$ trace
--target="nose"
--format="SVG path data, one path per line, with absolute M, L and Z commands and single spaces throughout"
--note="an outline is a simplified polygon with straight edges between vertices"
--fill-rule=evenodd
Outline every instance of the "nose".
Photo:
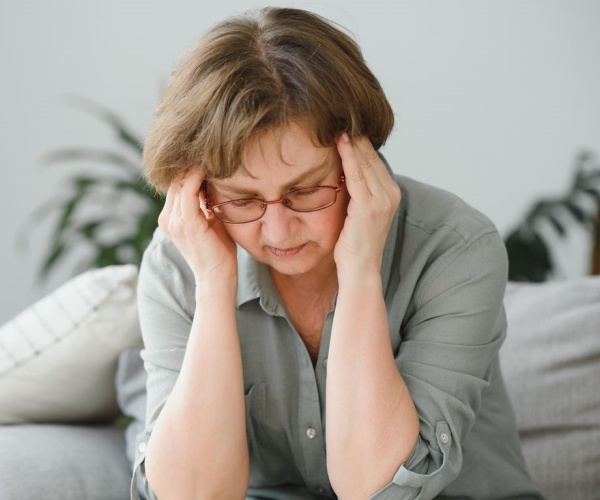
M 260 220 L 262 227 L 262 232 L 266 239 L 270 244 L 275 246 L 279 244 L 283 244 L 290 240 L 290 237 L 293 233 L 297 218 L 296 213 L 289 209 L 282 203 L 273 203 L 268 205 L 264 215 Z

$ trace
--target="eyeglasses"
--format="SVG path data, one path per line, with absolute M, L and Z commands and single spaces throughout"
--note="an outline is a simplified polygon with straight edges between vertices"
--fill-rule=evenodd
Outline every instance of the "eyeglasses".
M 286 193 L 280 199 L 269 201 L 258 198 L 246 198 L 227 201 L 212 205 L 208 195 L 207 183 L 204 182 L 202 188 L 204 192 L 206 208 L 217 216 L 223 222 L 231 224 L 241 224 L 255 221 L 261 218 L 265 213 L 268 205 L 282 203 L 286 207 L 297 212 L 311 212 L 321 210 L 334 204 L 345 180 L 343 173 L 337 181 L 337 186 L 325 185 L 296 189 Z

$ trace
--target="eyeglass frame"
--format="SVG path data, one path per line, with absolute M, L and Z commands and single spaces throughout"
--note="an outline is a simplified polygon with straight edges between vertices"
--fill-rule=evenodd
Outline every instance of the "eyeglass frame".
M 318 185 L 295 189 L 284 193 L 279 199 L 273 200 L 265 200 L 261 198 L 257 198 L 253 197 L 230 200 L 212 205 L 208 195 L 208 180 L 203 182 L 201 187 L 205 198 L 204 203 L 207 210 L 211 212 L 223 222 L 229 224 L 244 224 L 260 220 L 266 212 L 268 205 L 282 203 L 287 208 L 298 213 L 309 213 L 325 209 L 335 204 L 337 200 L 337 195 L 340 191 L 345 181 L 345 177 L 343 172 L 337 180 L 337 186 L 327 185 Z M 284 201 L 285 198 L 298 192 L 317 188 L 329 188 L 335 190 L 335 197 L 332 203 L 326 205 L 318 208 L 307 210 L 297 210 L 288 205 Z M 242 201 L 256 201 L 260 202 L 264 205 L 264 209 L 261 215 L 255 219 L 242 222 L 236 222 L 222 219 L 214 210 L 216 207 Z

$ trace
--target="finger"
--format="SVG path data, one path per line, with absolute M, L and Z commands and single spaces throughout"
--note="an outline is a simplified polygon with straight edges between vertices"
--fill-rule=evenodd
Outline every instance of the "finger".
M 342 157 L 345 172 L 350 172 L 350 181 L 346 184 L 351 197 L 369 207 L 372 200 L 377 200 L 377 210 L 390 211 L 395 211 L 401 199 L 401 195 L 399 187 L 388 171 L 386 166 L 375 150 L 367 137 L 359 137 L 351 142 L 352 146 L 351 150 L 347 151 L 346 160 Z M 344 146 L 340 145 L 340 151 Z M 351 177 L 354 172 L 354 178 Z
M 372 195 L 379 196 L 383 194 L 384 190 L 384 184 L 387 171 L 383 162 L 373 147 L 369 139 L 365 137 L 359 137 L 354 142 L 354 151 L 358 161 L 358 164 L 361 169 L 367 188 Z
M 357 156 L 353 144 L 345 133 L 338 138 L 336 145 L 342 161 L 342 165 L 346 181 L 345 182 L 351 198 L 357 199 L 364 199 L 370 196 L 365 180 L 363 170 L 359 164 L 359 160 Z
M 199 171 L 192 171 L 184 178 L 181 193 L 181 214 L 183 220 L 194 220 L 199 218 L 201 211 L 198 201 L 199 199 L 200 188 L 205 174 Z
M 158 219 L 159 225 L 166 233 L 168 225 L 173 209 L 177 186 L 175 183 L 172 183 L 169 187 L 167 191 L 165 201 L 162 209 Z
M 170 215 L 170 223 L 172 224 L 176 222 L 181 219 L 181 196 L 182 186 L 180 182 L 175 185 L 175 191 L 174 195 L 173 208 Z
M 359 164 L 363 166 L 363 170 L 366 184 L 371 194 L 379 199 L 389 199 L 394 207 L 400 202 L 401 196 L 400 190 L 397 183 L 389 171 L 386 165 L 372 145 L 369 139 L 365 137 L 360 137 L 355 142 L 355 147 L 356 153 L 359 158 Z
M 385 180 L 385 176 L 389 177 L 385 165 L 373 147 L 371 141 L 366 137 L 359 137 L 350 142 L 354 159 L 348 162 L 350 166 L 351 173 L 357 181 L 362 184 L 370 196 L 377 197 L 385 196 L 386 192 L 385 186 L 391 181 L 391 178 Z

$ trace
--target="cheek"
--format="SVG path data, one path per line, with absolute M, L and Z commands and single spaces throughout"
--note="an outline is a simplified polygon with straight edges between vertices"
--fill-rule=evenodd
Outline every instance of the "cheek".
M 340 204 L 342 208 L 341 209 L 344 213 L 345 214 L 347 212 L 347 208 L 350 201 L 350 195 L 348 191 L 346 186 L 344 185 L 338 195 L 338 201 Z
M 347 191 L 344 186 L 344 189 L 339 193 L 339 197 L 337 202 L 335 206 L 336 210 L 336 227 L 342 228 L 346 219 L 348 206 L 350 199 L 349 193 Z
M 230 237 L 234 242 L 243 246 L 247 243 L 249 239 L 252 232 L 250 227 L 251 223 L 246 224 L 224 224 L 226 230 Z
M 332 244 L 336 243 L 343 228 L 347 213 L 347 200 L 338 200 L 338 203 L 332 207 L 331 212 L 327 213 L 325 217 L 320 221 L 319 226 L 320 233 L 326 235 L 325 239 Z

